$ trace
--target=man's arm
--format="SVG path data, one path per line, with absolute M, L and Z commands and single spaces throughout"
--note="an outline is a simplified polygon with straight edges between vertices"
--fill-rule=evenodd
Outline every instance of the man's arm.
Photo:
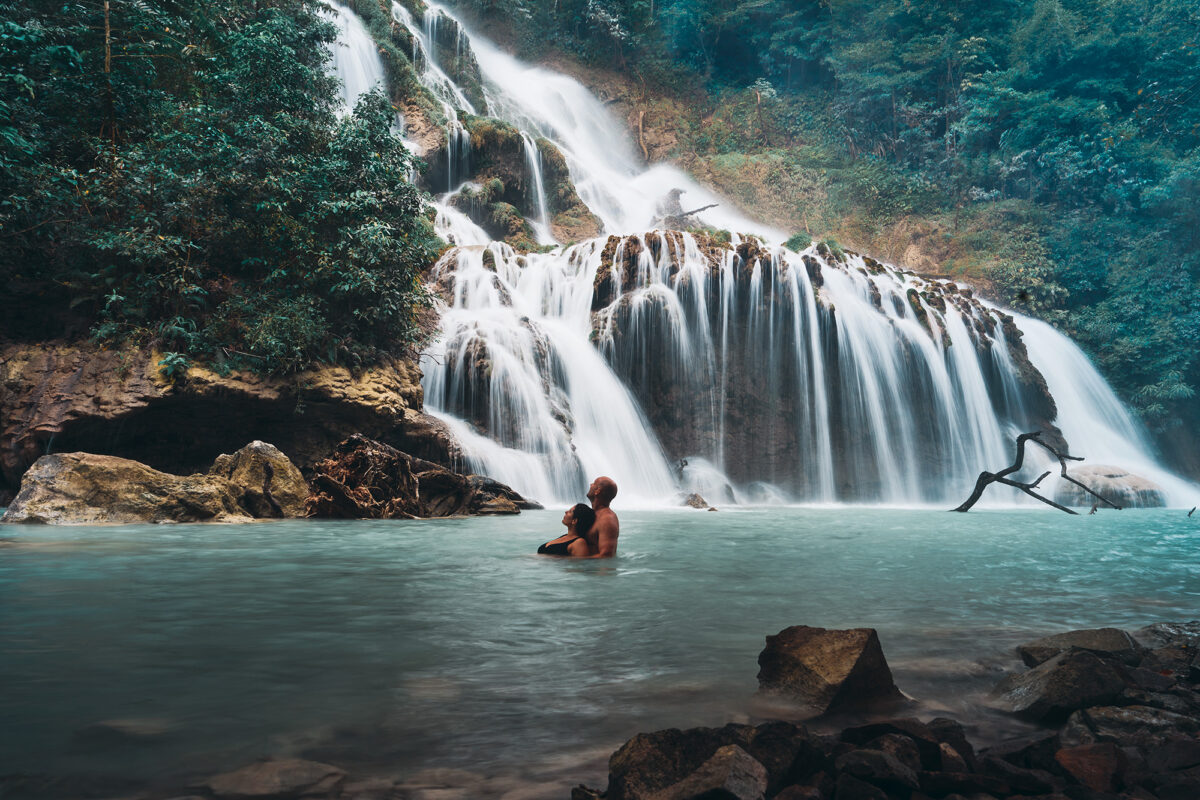
M 589 556 L 591 558 L 609 558 L 615 556 L 617 548 L 617 543 L 619 532 L 619 525 L 615 515 L 606 515 L 597 519 L 593 526 L 597 536 L 597 544 L 598 550 L 596 554 Z

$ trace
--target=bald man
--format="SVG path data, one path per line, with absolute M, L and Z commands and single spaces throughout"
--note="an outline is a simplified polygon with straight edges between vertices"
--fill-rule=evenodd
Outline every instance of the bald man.
M 610 505 L 617 493 L 617 486 L 611 478 L 602 476 L 595 479 L 590 486 L 587 495 L 595 512 L 595 520 L 588 535 L 589 544 L 598 551 L 590 558 L 607 558 L 615 556 L 619 531 L 619 522 L 616 514 L 611 510 Z

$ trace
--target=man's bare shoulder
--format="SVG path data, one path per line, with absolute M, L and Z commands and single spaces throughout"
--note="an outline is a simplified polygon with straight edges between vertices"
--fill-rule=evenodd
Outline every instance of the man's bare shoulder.
M 610 509 L 606 508 L 596 511 L 596 519 L 594 525 L 595 527 L 615 531 L 619 529 L 619 521 L 617 515 Z

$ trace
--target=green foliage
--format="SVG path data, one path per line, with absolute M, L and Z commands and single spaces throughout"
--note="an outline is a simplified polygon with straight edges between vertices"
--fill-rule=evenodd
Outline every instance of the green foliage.
M 175 383 L 186 375 L 187 371 L 191 366 L 191 361 L 183 354 L 176 352 L 166 352 L 164 356 L 158 363 L 159 372 L 171 383 Z
M 417 276 L 440 246 L 422 212 L 422 196 L 408 181 L 411 158 L 391 129 L 394 111 L 382 93 L 364 95 L 352 115 L 338 116 L 336 84 L 326 71 L 334 28 L 317 14 L 321 4 L 308 0 L 284 3 L 228 2 L 217 13 L 198 0 L 163 5 L 114 0 L 108 5 L 109 40 L 105 39 L 105 7 L 95 3 L 0 2 L 0 149 L 0 238 L 0 275 L 16 303 L 38 311 L 8 317 L 3 331 L 13 337 L 46 335 L 27 323 L 35 312 L 47 316 L 67 330 L 90 326 L 97 338 L 151 341 L 176 354 L 271 372 L 291 372 L 321 361 L 354 363 L 411 346 L 421 336 L 415 313 L 427 301 Z
M 785 243 L 786 247 L 796 252 L 802 251 L 808 248 L 812 242 L 812 237 L 806 233 L 795 233 Z

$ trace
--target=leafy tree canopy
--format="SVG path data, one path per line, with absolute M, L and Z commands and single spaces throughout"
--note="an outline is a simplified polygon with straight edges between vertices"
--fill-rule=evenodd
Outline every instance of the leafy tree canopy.
M 88 332 L 104 341 L 132 337 L 170 351 L 227 365 L 288 373 L 318 362 L 356 362 L 409 347 L 421 336 L 416 314 L 426 300 L 418 276 L 440 246 L 423 212 L 421 195 L 409 181 L 411 157 L 392 130 L 394 111 L 381 93 L 363 96 L 352 114 L 339 114 L 337 85 L 326 69 L 336 28 L 323 18 L 316 0 L 233 0 L 216 5 L 195 0 L 150 3 L 137 0 L 0 1 L 0 248 L 0 279 L 9 290 L 2 334 L 34 338 Z

